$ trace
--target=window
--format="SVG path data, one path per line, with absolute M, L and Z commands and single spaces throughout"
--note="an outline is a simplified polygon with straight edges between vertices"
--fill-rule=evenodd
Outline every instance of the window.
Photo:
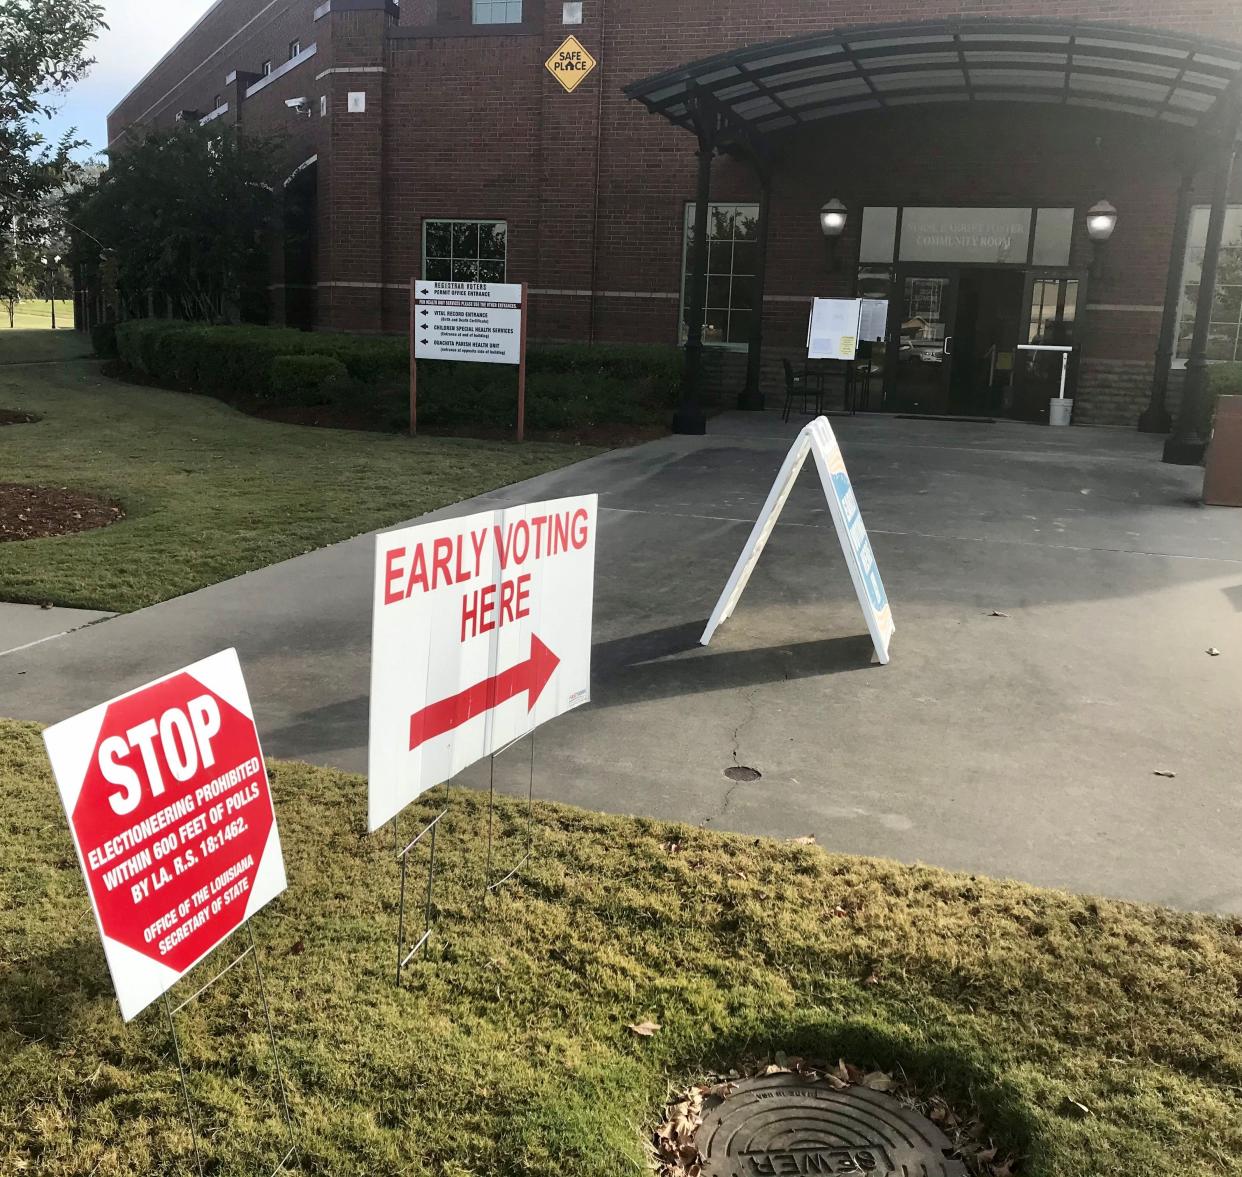
M 221 95 L 218 94 L 214 96 L 213 100 L 212 111 L 222 108 L 223 103 Z
M 261 75 L 265 77 L 271 74 L 272 70 L 272 61 L 269 59 L 263 62 L 261 68 Z
M 747 346 L 754 306 L 754 277 L 757 254 L 756 233 L 758 222 L 758 204 L 714 204 L 709 207 L 708 232 L 708 270 L 703 332 L 703 343 Z M 684 344 L 688 333 L 688 310 L 690 299 L 691 257 L 694 234 L 695 205 L 687 202 L 685 213 L 682 297 L 679 337 Z
M 522 0 L 472 0 L 472 19 L 474 24 L 516 24 L 522 22 Z
M 1035 277 L 1032 281 L 1032 293 L 1024 343 L 1036 345 L 1066 346 L 1075 344 L 1075 327 L 1078 293 L 1078 280 L 1056 277 Z
M 563 7 L 562 23 L 566 25 L 575 25 L 583 23 L 583 5 L 581 0 L 564 0 Z
M 1208 360 L 1242 360 L 1242 206 L 1232 206 L 1227 209 L 1206 351 Z M 1178 320 L 1176 359 L 1185 360 L 1189 354 L 1194 328 L 1210 211 L 1206 206 L 1193 209 L 1189 226 Z
M 288 50 L 288 58 L 291 60 L 297 57 L 301 51 L 301 47 L 300 40 L 294 40 L 290 42 Z
M 502 221 L 480 220 L 429 220 L 424 222 L 423 262 L 424 278 L 431 280 L 502 282 L 506 280 L 507 240 L 507 223 Z

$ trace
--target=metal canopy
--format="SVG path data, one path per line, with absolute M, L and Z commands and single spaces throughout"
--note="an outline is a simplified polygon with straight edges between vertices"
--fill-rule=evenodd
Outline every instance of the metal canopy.
M 766 140 L 831 117 L 928 103 L 1034 103 L 1105 110 L 1205 132 L 1229 131 L 1242 81 L 1242 46 L 1185 35 L 1103 23 L 996 19 L 954 20 L 846 29 L 749 46 L 692 63 L 625 87 L 627 95 L 681 127 L 700 133 L 699 112 L 705 104 L 717 113 L 721 147 L 731 138 L 754 147 Z

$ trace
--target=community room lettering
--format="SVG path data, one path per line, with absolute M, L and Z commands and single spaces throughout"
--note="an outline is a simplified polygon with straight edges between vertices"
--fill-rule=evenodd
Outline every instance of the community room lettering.
M 435 539 L 412 548 L 396 547 L 385 553 L 383 604 L 387 607 L 448 586 L 463 586 L 460 620 L 462 641 L 529 616 L 532 573 L 536 564 L 585 548 L 590 540 L 588 513 L 580 508 L 574 511 L 547 513 Z

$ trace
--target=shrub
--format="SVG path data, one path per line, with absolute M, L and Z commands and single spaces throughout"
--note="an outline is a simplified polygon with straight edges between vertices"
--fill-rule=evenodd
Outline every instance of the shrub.
M 1228 362 L 1209 365 L 1208 371 L 1208 393 L 1206 398 L 1205 419 L 1200 422 L 1200 427 L 1205 431 L 1211 428 L 1217 397 L 1227 395 L 1242 395 L 1242 362 Z
M 91 328 L 90 333 L 92 345 L 95 355 L 103 359 L 114 359 L 118 357 L 116 331 L 116 324 L 111 322 L 97 323 Z
M 1213 400 L 1219 395 L 1242 395 L 1242 362 L 1230 362 L 1214 364 L 1209 367 L 1209 387 Z
M 157 383 L 214 395 L 233 403 L 265 398 L 276 404 L 309 404 L 348 398 L 380 427 L 402 428 L 407 418 L 408 342 L 403 338 L 303 332 L 290 329 L 252 326 L 205 326 L 165 320 L 132 320 L 117 326 L 117 351 L 124 364 Z M 682 371 L 681 353 L 676 348 L 645 345 L 532 345 L 527 354 L 527 425 L 534 430 L 558 430 L 610 424 L 640 424 L 662 421 L 676 398 Z M 419 363 L 419 421 L 423 426 L 508 431 L 516 425 L 516 369 L 507 365 L 425 362 Z
M 337 397 L 349 382 L 349 372 L 340 360 L 331 355 L 280 355 L 272 362 L 270 380 L 272 398 L 279 403 L 293 405 L 317 405 L 329 402 Z

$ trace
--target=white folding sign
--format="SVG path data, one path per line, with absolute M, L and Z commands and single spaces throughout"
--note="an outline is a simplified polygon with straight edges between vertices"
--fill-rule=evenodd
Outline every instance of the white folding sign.
M 862 299 L 836 299 L 814 298 L 808 328 L 808 359 L 853 360 L 856 354 L 859 333 Z
M 415 303 L 412 325 L 416 358 L 507 364 L 519 364 L 521 359 L 522 289 L 521 284 L 501 283 L 481 283 L 421 280 L 414 283 Z
M 598 496 L 593 495 L 525 505 L 416 526 L 378 536 L 376 544 L 370 718 L 368 820 L 371 831 L 392 818 L 420 794 L 562 713 L 589 701 L 594 562 Z
M 813 455 L 837 534 L 873 643 L 877 660 L 883 664 L 889 663 L 889 645 L 895 629 L 886 593 L 837 440 L 827 419 L 821 416 L 804 427 L 787 456 L 732 573 L 701 638 L 701 645 L 708 645 L 718 627 L 730 617 L 769 538 L 808 454 Z
M 266 770 L 249 699 L 236 651 L 229 649 L 46 729 L 44 739 L 87 885 L 123 1017 L 128 1021 L 166 991 L 261 907 L 286 889 L 285 871 Z

